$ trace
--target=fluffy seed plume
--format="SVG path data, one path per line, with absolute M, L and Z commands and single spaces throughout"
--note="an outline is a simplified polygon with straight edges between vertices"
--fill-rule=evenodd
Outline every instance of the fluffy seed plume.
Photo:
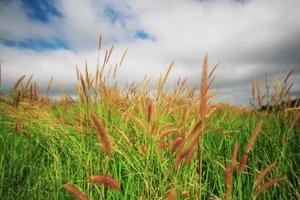
M 165 141 L 165 142 L 160 143 L 158 146 L 158 148 L 159 150 L 164 148 L 170 145 L 169 144 L 169 143 Z
M 182 194 L 184 198 L 189 198 L 190 197 L 190 193 L 187 191 L 183 191 Z
M 285 93 L 286 97 L 288 95 L 294 83 L 291 83 L 288 87 Z M 297 105 L 296 103 L 295 105 Z
M 97 135 L 102 139 L 102 142 L 104 149 L 108 155 L 111 155 L 112 151 L 110 145 L 109 138 L 108 138 L 105 130 L 98 120 L 95 114 L 93 113 L 90 114 L 90 115 L 93 122 L 94 126 L 96 130 Z
M 89 177 L 90 181 L 93 183 L 100 183 L 105 185 L 113 189 L 120 189 L 120 183 L 111 177 L 104 175 L 93 175 Z
M 177 197 L 176 188 L 174 188 L 170 190 L 167 195 L 167 200 L 177 200 Z
M 89 200 L 89 198 L 75 186 L 74 186 L 70 184 L 64 184 L 63 187 L 70 193 L 77 197 L 78 199 L 83 200 Z
M 179 166 L 181 162 L 187 154 L 187 152 L 182 150 L 183 149 L 180 149 L 177 154 L 177 156 L 175 160 L 173 165 L 174 169 L 178 169 Z
M 202 67 L 202 71 L 201 86 L 200 106 L 200 117 L 203 118 L 205 117 L 207 108 L 207 77 L 207 70 L 208 60 L 207 55 L 205 55 L 204 60 Z
M 180 137 L 175 138 L 171 148 L 171 151 L 174 152 L 179 148 L 181 148 L 179 147 L 183 144 L 184 138 L 182 136 L 178 136 Z
M 151 121 L 153 109 L 152 111 L 152 105 L 150 102 L 148 105 L 147 113 L 147 117 L 149 124 Z
M 160 140 L 161 140 L 166 137 L 179 131 L 179 128 L 175 128 L 168 130 L 164 132 L 164 133 L 160 135 Z
M 234 169 L 235 165 L 235 164 L 237 160 L 238 146 L 238 145 L 239 144 L 235 143 L 233 152 L 232 157 L 230 168 L 231 173 Z
M 15 99 L 15 105 L 17 108 L 20 102 L 21 96 L 21 92 L 19 91 L 17 91 L 17 95 Z
M 230 168 L 226 168 L 225 171 L 225 176 L 226 174 L 225 181 L 225 185 L 228 190 L 231 186 L 232 180 L 231 173 L 231 169 Z
M 83 93 L 86 98 L 87 95 L 87 91 L 86 87 L 85 82 L 82 76 L 80 76 L 80 79 L 82 87 Z
M 110 58 L 114 48 L 114 45 L 111 46 L 113 47 L 111 47 L 105 61 L 106 65 L 107 64 Z
M 31 75 L 27 81 L 24 88 L 24 91 L 27 91 L 33 77 L 33 74 L 31 74 Z
M 187 139 L 188 140 L 189 140 L 193 137 L 194 137 L 195 134 L 200 127 L 201 125 L 201 121 L 197 122 L 188 134 Z
M 122 57 L 119 63 L 119 65 L 120 67 L 123 63 L 127 53 L 127 49 L 126 49 L 122 56 Z
M 208 76 L 208 79 L 210 79 L 214 73 L 215 71 L 219 66 L 219 64 L 218 64 L 213 67 L 213 68 L 210 72 Z
M 230 198 L 230 193 L 232 181 L 232 176 L 231 172 L 232 173 L 230 168 L 226 168 L 228 169 L 225 169 L 225 188 L 226 186 L 225 200 L 229 200 Z
M 100 33 L 98 43 L 98 51 L 100 51 L 102 44 L 102 35 Z
M 46 96 L 49 96 L 49 93 L 53 79 L 53 76 L 52 76 L 49 81 L 48 84 L 46 92 Z
M 274 162 L 272 163 L 264 169 L 256 179 L 255 184 L 255 186 L 259 186 L 257 185 L 261 182 L 268 172 L 270 172 L 272 168 L 274 168 L 276 165 L 276 163 Z
M 252 149 L 255 142 L 255 140 L 262 127 L 263 123 L 262 121 L 260 122 L 259 123 L 253 132 L 249 141 L 246 148 L 246 154 L 248 154 Z
M 148 150 L 147 146 L 144 145 L 140 147 L 142 148 L 140 149 L 143 154 L 146 155 L 148 151 Z
M 293 69 L 289 71 L 284 80 L 284 83 L 288 83 L 287 82 L 289 78 L 292 74 L 294 71 L 294 69 Z
M 189 164 L 191 160 L 192 160 L 194 156 L 194 152 L 195 152 L 199 143 L 199 140 L 200 136 L 201 135 L 197 134 L 190 143 L 187 147 L 186 152 L 186 158 L 185 163 L 188 164 Z
M 15 83 L 13 89 L 16 90 L 21 82 L 22 82 L 25 77 L 25 75 L 22 75 Z
M 259 193 L 260 193 L 264 191 L 270 187 L 277 184 L 285 179 L 285 177 L 280 177 L 276 179 L 272 179 L 266 183 L 262 185 L 259 189 Z
M 241 174 L 244 170 L 245 167 L 247 163 L 248 158 L 248 154 L 243 154 L 243 155 L 239 163 L 238 169 L 238 173 Z

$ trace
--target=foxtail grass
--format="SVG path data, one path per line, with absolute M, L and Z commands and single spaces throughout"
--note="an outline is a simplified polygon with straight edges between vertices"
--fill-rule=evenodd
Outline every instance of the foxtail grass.
M 89 198 L 75 186 L 74 186 L 70 184 L 64 184 L 63 186 L 68 192 L 72 194 L 76 197 L 81 200 L 89 200 Z

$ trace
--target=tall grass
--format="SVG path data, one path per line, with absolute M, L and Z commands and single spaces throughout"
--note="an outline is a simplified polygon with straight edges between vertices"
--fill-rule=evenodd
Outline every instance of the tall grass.
M 214 94 L 209 89 L 213 81 L 213 74 L 217 67 L 210 68 L 207 56 L 203 60 L 200 92 L 186 85 L 186 79 L 179 79 L 172 91 L 165 89 L 167 79 L 175 63 L 171 63 L 165 74 L 158 79 L 156 93 L 152 95 L 147 87 L 149 80 L 147 76 L 139 83 L 132 84 L 121 90 L 117 84 L 118 69 L 124 61 L 127 50 L 120 56 L 120 60 L 113 63 L 110 59 L 116 46 L 102 52 L 102 38 L 100 35 L 98 45 L 99 54 L 106 52 L 103 61 L 98 61 L 93 74 L 86 62 L 83 73 L 76 67 L 76 87 L 79 99 L 74 100 L 60 88 L 61 96 L 60 100 L 51 100 L 49 96 L 53 78 L 49 80 L 46 94 L 42 96 L 36 83 L 32 82 L 33 77 L 21 76 L 16 82 L 6 99 L 0 101 L 0 195 L 2 199 L 70 199 L 74 198 L 85 199 L 254 199 L 299 199 L 299 129 L 297 109 L 273 113 L 260 112 L 252 108 L 240 108 L 224 104 L 213 104 L 212 99 Z M 254 97 L 263 104 L 261 92 L 255 81 Z M 289 72 L 285 81 L 291 76 Z M 290 90 L 286 88 L 284 93 Z

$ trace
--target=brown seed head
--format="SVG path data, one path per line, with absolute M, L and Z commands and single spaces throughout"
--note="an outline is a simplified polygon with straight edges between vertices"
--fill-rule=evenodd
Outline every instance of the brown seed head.
M 107 135 L 105 130 L 98 120 L 95 114 L 93 113 L 90 114 L 90 115 L 93 122 L 94 126 L 96 130 L 97 135 L 102 139 L 102 142 L 104 149 L 108 155 L 111 155 L 112 151 L 112 148 L 111 150 L 109 139 Z
M 259 193 L 263 192 L 264 191 L 270 187 L 277 184 L 285 179 L 285 177 L 280 177 L 276 179 L 272 179 L 263 185 L 259 188 Z
M 113 189 L 120 189 L 120 185 L 118 181 L 115 180 L 111 177 L 104 175 L 92 175 L 94 176 L 90 176 L 89 178 L 92 183 L 100 183 L 112 188 Z
M 238 173 L 241 174 L 244 170 L 245 167 L 247 163 L 248 158 L 248 154 L 243 154 L 243 155 L 240 161 L 238 168 Z
M 255 186 L 259 186 L 258 185 L 266 175 L 269 171 L 272 171 L 270 170 L 276 166 L 276 163 L 274 162 L 272 163 L 263 170 L 257 178 L 255 182 Z
M 100 51 L 102 44 L 102 35 L 100 33 L 98 43 L 98 51 Z
M 187 154 L 187 151 L 184 151 L 181 149 L 180 148 L 177 154 L 177 156 L 175 160 L 173 165 L 174 169 L 178 169 L 179 166 L 181 162 Z
M 179 147 L 183 144 L 184 138 L 183 136 L 178 136 L 180 137 L 175 138 L 171 148 L 171 151 L 174 152 L 179 148 L 181 148 Z
M 231 187 L 232 182 L 231 169 L 230 168 L 226 168 L 225 171 L 225 176 L 226 174 L 225 181 L 225 185 L 227 189 L 230 189 Z
M 177 197 L 176 188 L 174 188 L 170 190 L 167 195 L 167 200 L 177 200 Z
M 162 149 L 170 145 L 169 144 L 166 140 L 165 142 L 160 143 L 158 146 L 158 150 Z
M 177 128 L 173 128 L 173 129 L 168 130 L 164 132 L 164 133 L 160 135 L 160 140 L 164 139 L 166 137 L 179 131 L 181 129 Z
M 207 70 L 208 60 L 207 55 L 205 55 L 204 60 L 202 67 L 202 71 L 201 86 L 200 106 L 200 118 L 204 118 L 206 116 L 207 104 L 207 89 L 208 91 L 207 84 L 207 78 L 208 80 L 207 74 Z
M 152 112 L 152 105 L 150 102 L 148 105 L 147 113 L 147 117 L 149 124 L 151 122 L 152 114 L 153 110 Z
M 20 77 L 19 78 L 15 83 L 13 89 L 16 90 L 21 82 L 22 82 L 25 77 L 25 75 L 23 75 Z
M 148 150 L 147 146 L 143 145 L 141 148 L 141 152 L 146 155 L 148 151 Z
M 234 169 L 237 159 L 238 145 L 239 144 L 235 143 L 233 152 L 232 157 L 230 168 L 231 173 Z
M 187 191 L 183 191 L 182 194 L 184 198 L 189 198 L 190 197 L 190 193 Z
M 250 152 L 252 149 L 255 142 L 255 140 L 262 127 L 263 123 L 262 121 L 260 122 L 259 123 L 253 132 L 247 145 L 246 150 L 246 154 L 250 153 Z
M 75 186 L 74 186 L 70 184 L 64 184 L 63 187 L 69 192 L 78 198 L 78 199 L 83 200 L 89 200 L 89 198 Z
M 289 78 L 292 74 L 294 71 L 294 69 L 293 69 L 289 71 L 284 80 L 284 83 L 288 83 L 287 82 Z

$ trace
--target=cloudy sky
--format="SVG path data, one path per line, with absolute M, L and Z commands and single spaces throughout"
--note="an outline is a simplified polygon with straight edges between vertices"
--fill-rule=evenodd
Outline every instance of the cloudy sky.
M 75 64 L 83 69 L 85 61 L 93 68 L 96 64 L 97 52 L 97 41 L 100 32 L 103 36 L 104 48 L 108 48 L 115 43 L 115 50 L 111 59 L 113 64 L 119 60 L 124 50 L 128 48 L 128 53 L 124 63 L 119 72 L 118 78 L 120 85 L 130 82 L 142 80 L 146 73 L 154 81 L 167 69 L 172 60 L 176 61 L 168 83 L 173 86 L 179 77 L 188 78 L 189 85 L 200 85 L 201 67 L 204 55 L 208 53 L 210 67 L 220 63 L 213 88 L 217 93 L 216 100 L 238 104 L 247 104 L 250 97 L 250 85 L 252 80 L 262 80 L 267 72 L 276 77 L 281 78 L 291 69 L 296 69 L 292 78 L 294 84 L 292 92 L 295 96 L 300 94 L 300 0 L 165 0 L 161 1 L 151 0 L 14 0 L 0 0 L 0 58 L 2 65 L 2 91 L 9 87 L 20 75 L 34 73 L 35 80 L 42 86 L 47 84 L 47 80 L 54 74 L 55 82 L 60 82 L 64 87 L 66 91 L 74 92 L 74 82 L 76 75 Z

